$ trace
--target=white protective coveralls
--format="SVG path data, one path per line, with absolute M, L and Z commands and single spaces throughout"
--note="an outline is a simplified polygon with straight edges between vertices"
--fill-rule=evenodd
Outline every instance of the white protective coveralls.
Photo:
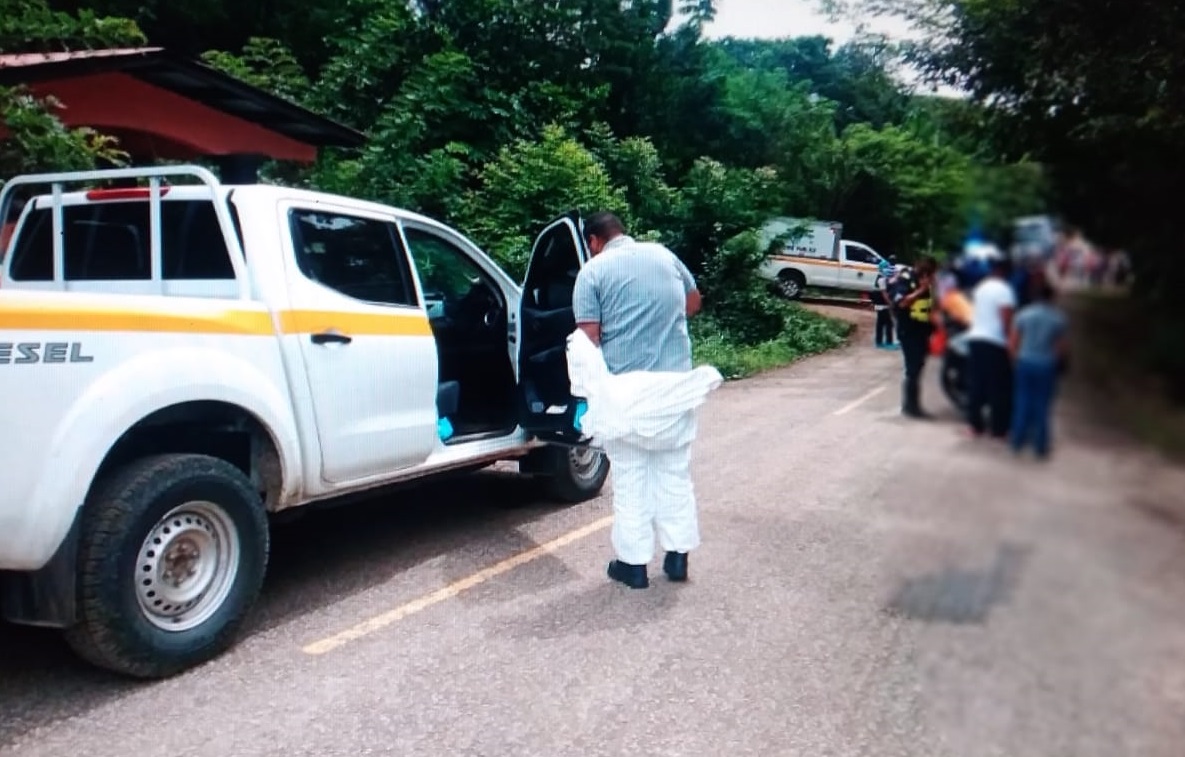
M 645 565 L 653 558 L 656 529 L 663 551 L 690 552 L 700 544 L 696 503 L 690 470 L 691 446 L 697 431 L 697 410 L 709 393 L 724 383 L 721 374 L 712 366 L 702 366 L 688 372 L 655 372 L 637 371 L 613 375 L 608 369 L 601 351 L 579 328 L 567 339 L 567 358 L 572 395 L 587 399 L 587 410 L 581 421 L 581 432 L 606 453 L 612 466 L 614 519 L 610 538 L 619 561 L 633 565 Z

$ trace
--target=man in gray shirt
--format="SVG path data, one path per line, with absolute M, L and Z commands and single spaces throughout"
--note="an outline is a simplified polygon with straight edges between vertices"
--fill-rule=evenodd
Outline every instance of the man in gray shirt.
M 1014 451 L 1019 453 L 1030 440 L 1038 457 L 1046 458 L 1050 453 L 1051 420 L 1059 373 L 1068 353 L 1068 322 L 1064 313 L 1054 305 L 1055 292 L 1047 282 L 1039 281 L 1035 283 L 1035 300 L 1021 310 L 1014 319 L 1009 337 L 1009 348 L 1015 362 L 1015 392 L 1010 443 Z
M 620 219 L 604 211 L 586 219 L 584 233 L 592 257 L 576 278 L 573 305 L 577 326 L 601 349 L 609 372 L 616 374 L 638 371 L 659 372 L 687 372 L 693 370 L 687 319 L 699 311 L 703 303 L 692 274 L 673 252 L 660 244 L 639 242 L 627 235 Z M 697 509 L 690 473 L 691 444 L 672 449 L 650 450 L 620 441 L 606 441 L 605 450 L 614 469 L 614 520 L 611 538 L 617 558 L 609 564 L 608 576 L 633 588 L 648 587 L 647 566 L 654 552 L 656 530 L 665 552 L 664 571 L 673 582 L 687 580 L 687 554 L 699 544 Z

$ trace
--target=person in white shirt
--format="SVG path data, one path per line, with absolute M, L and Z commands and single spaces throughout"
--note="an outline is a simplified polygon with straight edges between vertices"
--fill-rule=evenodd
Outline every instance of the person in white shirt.
M 973 436 L 982 436 L 988 426 L 984 419 L 985 408 L 990 412 L 990 433 L 996 439 L 1007 439 L 1011 420 L 1012 373 L 1008 345 L 1012 317 L 1017 304 L 1016 296 L 1008 282 L 1008 261 L 1002 255 L 992 259 L 990 273 L 973 289 L 973 319 L 968 335 L 970 350 L 967 419 Z

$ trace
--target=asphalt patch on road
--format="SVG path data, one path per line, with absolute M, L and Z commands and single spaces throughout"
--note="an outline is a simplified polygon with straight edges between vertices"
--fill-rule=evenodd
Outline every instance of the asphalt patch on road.
M 1032 550 L 1028 547 L 1006 543 L 999 547 L 993 563 L 985 569 L 974 570 L 951 568 L 904 581 L 885 608 L 888 614 L 928 623 L 949 623 L 959 625 L 983 625 L 994 607 L 1008 601 L 1019 582 Z

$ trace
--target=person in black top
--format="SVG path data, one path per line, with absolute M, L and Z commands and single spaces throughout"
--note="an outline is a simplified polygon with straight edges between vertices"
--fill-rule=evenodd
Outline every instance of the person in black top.
M 937 261 L 928 256 L 922 258 L 914 267 L 901 272 L 892 280 L 889 290 L 889 297 L 894 309 L 899 341 L 902 349 L 905 374 L 902 391 L 902 414 L 912 418 L 926 418 L 930 416 L 922 410 L 920 399 L 920 382 L 929 348 L 929 342 L 932 331 L 931 312 L 934 297 L 933 293 L 934 279 L 937 269 Z
M 895 273 L 895 266 L 887 261 L 882 261 L 878 269 L 878 275 L 874 285 L 874 289 L 870 294 L 870 300 L 873 304 L 876 315 L 875 330 L 875 346 L 879 349 L 892 349 L 896 347 L 894 340 L 894 324 L 888 294 L 888 284 Z

